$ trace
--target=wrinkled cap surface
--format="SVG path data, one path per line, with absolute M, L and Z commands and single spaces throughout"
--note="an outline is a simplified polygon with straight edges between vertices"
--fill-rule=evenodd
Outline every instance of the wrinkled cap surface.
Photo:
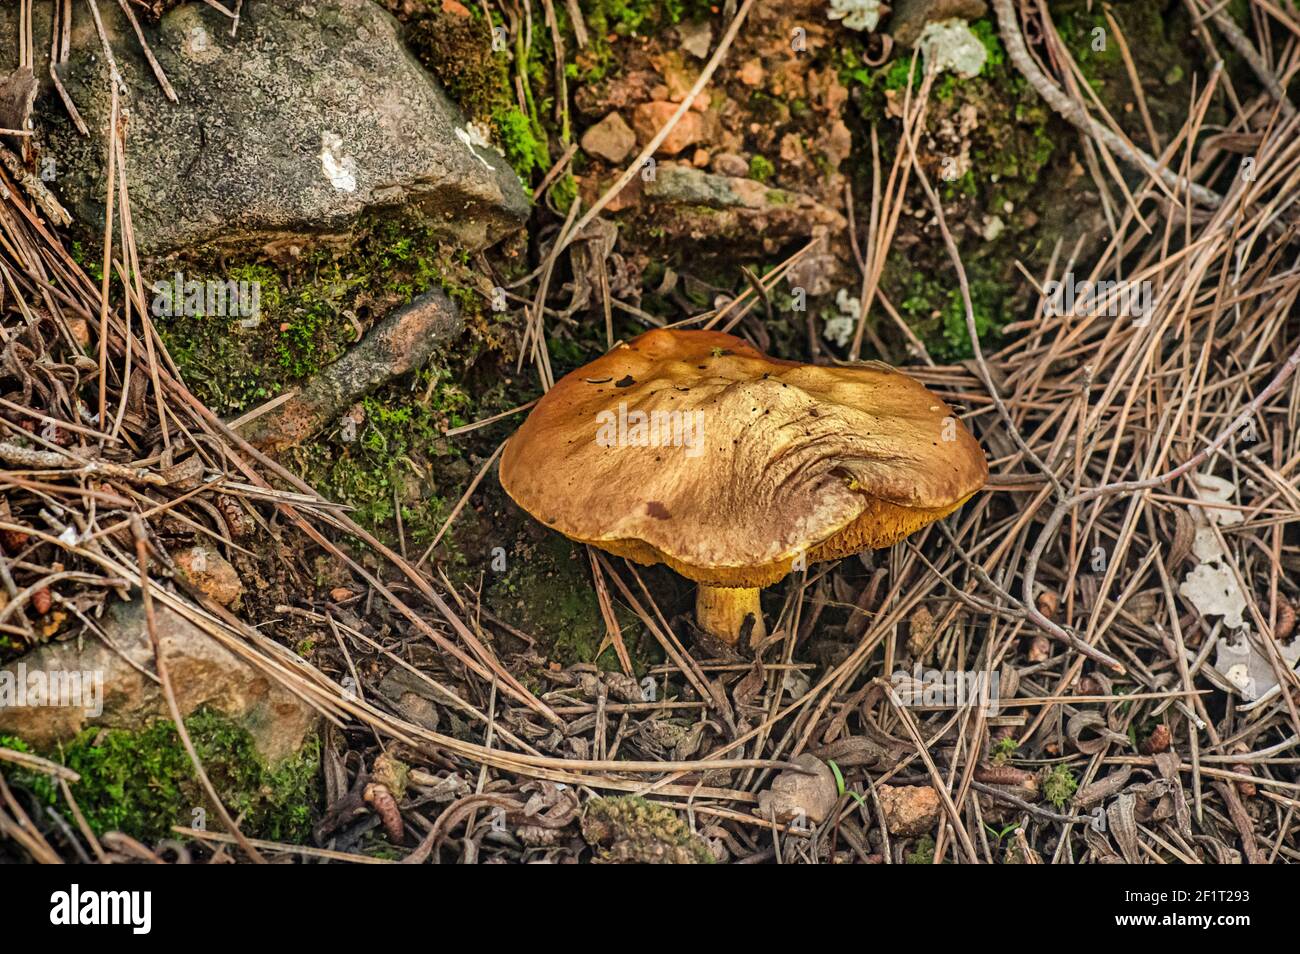
M 817 561 L 890 544 L 958 507 L 986 482 L 988 469 L 982 449 L 945 403 L 909 376 L 884 365 L 823 367 L 769 358 L 735 336 L 707 331 L 653 330 L 562 378 L 538 403 L 503 451 L 499 477 L 508 494 L 539 521 L 571 538 L 644 563 L 665 562 L 691 579 L 731 586 L 762 586 L 780 579 L 799 556 Z

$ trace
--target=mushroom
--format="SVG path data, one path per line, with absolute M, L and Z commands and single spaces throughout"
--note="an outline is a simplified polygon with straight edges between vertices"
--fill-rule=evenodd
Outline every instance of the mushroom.
M 662 563 L 698 583 L 696 618 L 701 629 L 731 645 L 765 636 L 759 592 L 796 568 L 891 544 L 954 511 L 984 485 L 989 471 L 982 449 L 944 403 L 913 378 L 878 361 L 850 367 L 824 367 L 770 358 L 735 336 L 716 332 L 660 329 L 645 333 L 559 380 L 505 445 L 500 466 L 500 483 L 515 502 L 547 526 L 573 539 L 645 565 Z

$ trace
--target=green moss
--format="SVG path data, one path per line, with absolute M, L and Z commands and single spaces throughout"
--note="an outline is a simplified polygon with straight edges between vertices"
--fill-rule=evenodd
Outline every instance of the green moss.
M 919 272 L 909 271 L 906 278 L 900 281 L 897 266 L 891 266 L 889 286 L 899 283 L 907 290 L 900 300 L 899 309 L 922 338 L 934 358 L 946 361 L 963 360 L 972 356 L 973 352 L 966 323 L 965 308 L 959 287 L 954 287 L 955 279 L 934 280 Z M 1007 290 L 1004 285 L 992 279 L 971 277 L 970 282 L 976 329 L 985 348 L 994 340 L 1005 321 Z
M 917 838 L 913 844 L 911 849 L 904 857 L 905 864 L 914 865 L 933 865 L 936 846 L 932 835 L 926 834 Z
M 541 123 L 531 89 L 534 82 L 546 83 L 544 72 L 539 76 L 521 38 L 515 51 L 530 82 L 525 83 L 528 112 L 519 108 L 510 58 L 506 50 L 492 50 L 493 28 L 500 25 L 496 19 L 484 24 L 482 12 L 474 5 L 475 16 L 467 19 L 430 6 L 411 20 L 407 31 L 408 42 L 422 63 L 430 68 L 470 120 L 491 128 L 509 163 L 525 182 L 530 182 L 534 174 L 549 167 L 550 161 L 546 132 Z M 535 30 L 534 43 L 548 35 L 546 30 Z
M 340 357 L 356 339 L 358 322 L 369 312 L 382 314 L 432 287 L 442 287 L 472 322 L 482 315 L 485 300 L 472 288 L 473 274 L 462 253 L 440 245 L 432 226 L 416 222 L 385 220 L 362 225 L 350 247 L 340 253 L 327 248 L 316 249 L 290 265 L 278 269 L 267 262 L 198 263 L 184 270 L 186 279 L 225 281 L 255 281 L 260 283 L 260 322 L 247 328 L 238 317 L 191 315 L 157 318 L 158 329 L 189 388 L 219 415 L 237 415 L 301 383 Z M 170 280 L 168 273 L 150 276 L 151 280 Z
M 1143 94 L 1156 131 L 1165 141 L 1185 124 L 1193 85 L 1186 78 L 1195 73 L 1201 76 L 1197 86 L 1203 86 L 1208 66 L 1189 12 L 1182 4 L 1164 6 L 1154 3 L 1119 3 L 1106 6 L 1126 41 L 1143 81 Z M 1050 5 L 1054 25 L 1088 82 L 1132 140 L 1149 149 L 1149 140 L 1140 110 L 1135 109 L 1135 96 L 1117 35 L 1099 5 L 1083 0 L 1060 0 Z M 1257 87 L 1257 79 L 1229 43 L 1219 43 L 1219 50 L 1237 89 Z M 1225 114 L 1222 96 L 1210 105 L 1206 126 L 1217 124 Z M 1235 16 L 1241 4 L 1228 4 L 1227 11 Z M 1240 23 L 1249 24 L 1249 15 Z
M 473 399 L 454 369 L 510 349 L 514 327 L 489 309 L 486 281 L 474 271 L 464 250 L 442 245 L 430 226 L 401 219 L 364 222 L 351 245 L 341 252 L 320 248 L 278 269 L 265 262 L 239 264 L 212 275 L 223 280 L 241 276 L 262 281 L 262 321 L 254 328 L 243 328 L 237 319 L 186 317 L 159 320 L 160 329 L 184 379 L 198 397 L 223 416 L 239 415 L 318 374 L 356 342 L 358 323 L 374 321 L 432 287 L 441 287 L 458 306 L 467 329 L 448 356 L 364 398 L 354 440 L 345 440 L 339 422 L 285 457 L 285 463 L 332 499 L 354 506 L 357 521 L 389 543 L 396 543 L 399 506 L 407 543 L 423 547 L 430 541 L 449 512 L 444 496 L 434 488 L 433 474 L 460 458 L 460 445 L 444 439 L 445 430 L 520 403 L 521 398 L 499 377 L 481 386 Z
M 586 82 L 599 82 L 618 72 L 623 59 L 616 47 L 617 41 L 640 36 L 645 36 L 685 21 L 708 19 L 715 13 L 709 0 L 587 0 L 581 5 L 590 41 L 587 49 L 576 53 L 573 76 Z M 565 27 L 570 39 L 570 49 L 578 49 L 566 22 Z M 557 16 L 565 12 L 557 4 Z
M 299 451 L 298 461 L 305 479 L 329 498 L 353 507 L 352 517 L 362 526 L 393 542 L 396 537 L 396 517 L 400 506 L 406 542 L 422 548 L 431 542 L 450 510 L 447 501 L 432 488 L 431 467 L 437 459 L 456 456 L 442 435 L 446 429 L 466 424 L 472 401 L 465 390 L 450 380 L 445 368 L 427 367 L 402 384 L 387 387 L 360 401 L 361 419 L 350 441 L 336 427 Z
M 87 729 L 57 751 L 43 754 L 82 776 L 70 789 L 96 833 L 118 830 L 150 843 L 172 835 L 172 825 L 193 826 L 202 817 L 209 828 L 217 828 L 214 809 L 207 801 L 173 724 L 161 720 L 137 732 L 117 729 Z M 186 725 L 205 770 L 232 816 L 240 819 L 241 830 L 247 835 L 300 844 L 309 838 L 313 809 L 319 806 L 319 740 L 314 738 L 298 753 L 271 767 L 257 754 L 248 732 L 218 715 L 203 710 L 186 719 Z M 43 773 L 18 771 L 11 780 L 52 804 L 62 801 L 56 784 Z M 31 751 L 21 740 L 0 736 L 0 747 Z
M 775 170 L 773 164 L 765 157 L 761 155 L 756 155 L 751 158 L 749 165 L 749 177 L 760 182 L 765 182 L 774 174 Z
M 706 843 L 698 836 L 693 834 L 674 810 L 638 797 L 595 798 L 586 805 L 581 824 L 584 839 L 593 847 L 595 863 L 651 863 L 708 864 L 715 860 Z
M 558 534 L 547 532 L 538 543 L 515 546 L 507 555 L 507 571 L 489 587 L 488 597 L 499 613 L 514 625 L 543 641 L 550 648 L 549 657 L 563 665 L 594 663 L 610 671 L 618 668 L 617 658 L 612 647 L 598 657 L 596 653 L 605 637 L 606 629 L 590 575 L 589 563 L 582 548 Z M 627 641 L 635 631 L 633 616 L 616 601 L 615 606 Z
M 613 34 L 620 37 L 643 35 L 653 30 L 677 24 L 685 20 L 708 18 L 712 14 L 711 3 L 706 0 L 589 0 L 584 6 L 584 14 L 589 31 L 602 36 Z
M 992 749 L 992 760 L 994 764 L 1003 764 L 1013 757 L 1018 748 L 1018 743 L 1014 737 L 1008 736 L 998 740 Z
M 530 119 L 516 106 L 512 105 L 493 111 L 492 123 L 507 160 L 525 182 L 529 181 L 536 170 L 544 171 L 549 164 L 549 157 L 544 138 L 539 138 Z
M 1044 798 L 1059 810 L 1064 809 L 1078 788 L 1078 781 L 1066 765 L 1061 764 L 1055 766 L 1044 774 L 1042 780 L 1042 790 Z

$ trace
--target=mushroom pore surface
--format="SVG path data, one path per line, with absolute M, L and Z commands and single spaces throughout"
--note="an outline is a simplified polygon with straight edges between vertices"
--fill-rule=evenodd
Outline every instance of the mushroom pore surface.
M 644 564 L 665 563 L 687 578 L 719 586 L 762 587 L 780 580 L 802 554 L 809 563 L 891 544 L 956 509 L 987 481 L 984 452 L 947 405 L 910 376 L 881 364 L 827 368 L 770 358 L 734 336 L 708 331 L 658 330 L 648 332 L 564 377 L 542 398 L 502 452 L 500 482 L 514 500 L 542 523 L 572 538 Z

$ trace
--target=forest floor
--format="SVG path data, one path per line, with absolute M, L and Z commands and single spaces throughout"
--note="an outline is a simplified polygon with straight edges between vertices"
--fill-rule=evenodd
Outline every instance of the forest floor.
M 264 321 L 253 331 L 195 316 L 132 324 L 120 275 L 139 271 L 127 216 L 108 257 L 80 232 L 48 228 L 15 169 L 6 178 L 0 460 L 0 664 L 42 646 L 93 641 L 104 606 L 142 591 L 314 711 L 320 723 L 287 757 L 266 759 L 245 728 L 207 709 L 138 729 L 92 727 L 56 746 L 0 733 L 0 859 L 371 861 L 1066 863 L 1297 860 L 1300 547 L 1300 278 L 1293 269 L 1300 148 L 1287 82 L 1300 60 L 1298 16 L 1265 2 L 994 3 L 969 26 L 984 55 L 977 76 L 936 73 L 887 31 L 848 30 L 817 0 L 777 3 L 620 0 L 489 4 L 387 0 L 411 51 L 511 163 L 533 199 L 526 228 L 472 254 L 421 222 L 386 216 L 358 222 L 346 241 L 292 254 L 195 252 L 187 273 L 259 281 Z M 639 566 L 553 533 L 514 504 L 495 475 L 503 444 L 554 381 L 646 330 L 669 325 L 731 332 L 776 358 L 844 366 L 876 359 L 902 368 L 951 405 L 987 452 L 991 480 L 963 509 L 890 548 L 808 567 L 763 592 L 768 638 L 732 653 L 696 639 L 693 584 L 663 566 Z M 465 326 L 430 362 L 371 391 L 318 433 L 270 456 L 245 441 L 235 423 L 322 376 L 384 317 L 431 287 L 443 289 Z M 241 585 L 229 606 L 174 554 L 211 543 Z M 1113 298 L 1062 305 L 1052 290 L 1106 282 Z M 640 155 L 669 114 L 671 154 Z M 166 717 L 183 691 L 158 672 Z M 993 692 L 993 701 L 954 688 L 965 675 Z M 106 283 L 100 262 L 129 262 Z

